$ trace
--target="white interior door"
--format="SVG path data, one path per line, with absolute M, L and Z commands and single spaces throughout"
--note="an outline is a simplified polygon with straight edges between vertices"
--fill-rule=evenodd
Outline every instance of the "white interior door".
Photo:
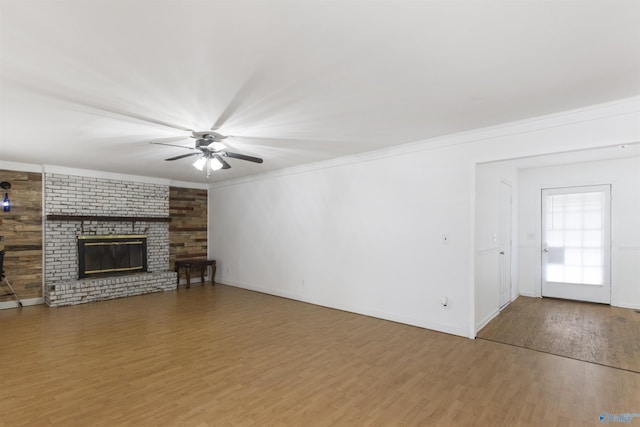
M 542 296 L 603 303 L 610 304 L 611 283 L 610 276 L 610 185 L 546 189 L 542 189 Z
M 499 264 L 500 280 L 499 303 L 501 308 L 510 302 L 512 290 L 511 269 L 512 224 L 512 189 L 510 185 L 504 182 L 500 182 L 500 194 L 499 219 L 500 223 L 499 238 Z

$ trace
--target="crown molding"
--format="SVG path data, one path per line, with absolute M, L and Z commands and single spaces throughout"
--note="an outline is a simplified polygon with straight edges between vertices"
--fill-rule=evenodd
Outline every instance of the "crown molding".
M 174 187 L 196 189 L 208 190 L 209 188 L 209 184 L 207 183 L 199 183 L 182 181 L 170 180 L 169 186 Z
M 42 173 L 50 173 L 77 176 L 96 178 L 111 179 L 123 181 L 144 183 L 170 186 L 184 188 L 200 189 L 207 190 L 210 184 L 174 180 L 134 175 L 123 174 L 108 172 L 83 169 L 71 168 L 54 165 L 41 165 L 26 163 L 3 161 L 0 160 L 0 169 L 23 172 Z
M 23 172 L 42 173 L 42 166 L 34 164 L 26 163 L 15 162 L 3 161 L 0 160 L 0 169 L 7 170 Z
M 123 174 L 101 171 L 83 169 L 71 168 L 53 165 L 43 165 L 42 169 L 44 173 L 58 174 L 84 177 L 108 179 L 124 181 L 145 183 L 149 184 L 168 185 L 170 184 L 170 180 L 166 179 L 133 175 Z
M 250 176 L 221 181 L 210 184 L 209 188 L 213 189 L 308 172 L 370 161 L 391 157 L 438 149 L 457 145 L 481 142 L 513 135 L 522 134 L 584 122 L 594 121 L 619 116 L 640 114 L 640 95 L 619 100 L 522 120 L 428 139 L 380 149 L 292 167 Z

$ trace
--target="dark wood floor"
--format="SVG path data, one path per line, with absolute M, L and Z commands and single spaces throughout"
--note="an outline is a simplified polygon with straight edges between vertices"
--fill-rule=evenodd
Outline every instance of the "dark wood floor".
M 478 333 L 478 338 L 517 346 L 617 368 L 640 372 L 640 314 L 634 310 L 621 308 L 600 304 L 545 298 L 519 297 Z
M 373 426 L 599 426 L 598 416 L 604 411 L 615 414 L 640 411 L 640 374 L 483 340 L 473 340 L 229 287 L 195 286 L 188 289 L 83 305 L 50 309 L 44 306 L 0 311 L 0 426 Z

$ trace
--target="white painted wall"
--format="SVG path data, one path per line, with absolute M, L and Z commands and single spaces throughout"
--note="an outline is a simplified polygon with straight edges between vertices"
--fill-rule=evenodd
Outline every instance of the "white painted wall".
M 285 170 L 256 177 L 213 184 L 210 191 L 210 249 L 219 266 L 217 280 L 224 283 L 470 337 L 475 336 L 475 169 L 479 162 L 640 141 L 640 97 L 615 103 L 437 139 Z M 445 310 L 438 303 L 442 295 L 449 296 L 450 304 Z M 442 243 L 446 233 L 449 243 Z
M 520 203 L 519 208 L 520 236 L 520 256 L 519 273 L 520 291 L 522 295 L 541 296 L 541 218 L 540 205 L 542 188 L 568 187 L 582 185 L 612 184 L 611 216 L 612 240 L 611 272 L 612 276 L 612 305 L 640 309 L 640 156 L 622 159 L 600 161 L 521 170 L 519 180 Z
M 212 244 L 221 274 L 220 280 L 297 299 L 466 335 L 465 314 L 468 310 L 467 270 L 456 266 L 468 266 L 469 224 L 465 217 L 471 208 L 468 195 L 469 171 L 468 162 L 456 162 L 455 150 L 439 150 L 435 157 L 427 154 L 395 157 L 391 166 L 386 159 L 312 171 L 244 184 L 216 188 L 213 192 Z M 451 303 L 447 309 L 441 308 L 439 302 L 441 295 L 449 296 Z M 445 245 L 442 238 L 446 233 L 448 240 Z
M 512 300 L 518 293 L 517 273 L 518 261 L 517 240 L 518 218 L 518 171 L 514 164 L 509 162 L 487 163 L 478 165 L 476 171 L 476 185 L 475 204 L 476 208 L 475 225 L 475 332 L 479 330 L 498 314 L 500 306 L 499 300 L 500 284 L 499 260 L 500 222 L 500 187 L 502 181 L 511 185 L 513 198 L 512 207 L 512 249 L 511 262 Z

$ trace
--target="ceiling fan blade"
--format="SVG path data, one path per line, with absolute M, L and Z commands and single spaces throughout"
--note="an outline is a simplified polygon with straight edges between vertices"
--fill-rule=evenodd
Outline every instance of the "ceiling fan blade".
M 260 86 L 264 85 L 265 75 L 267 74 L 264 65 L 262 65 L 254 70 L 238 90 L 225 109 L 220 115 L 212 126 L 210 130 L 217 130 L 223 126 L 231 117 L 236 115 L 237 111 L 243 107 L 247 108 L 248 101 L 258 93 Z
M 195 148 L 183 146 L 183 145 L 172 144 L 159 142 L 151 141 L 150 144 L 158 145 L 162 145 L 181 148 L 192 150 L 195 150 Z
M 98 105 L 92 105 L 88 104 L 90 107 L 123 116 L 132 118 L 138 120 L 179 130 L 189 132 L 193 130 L 188 128 L 172 123 L 156 119 L 139 114 L 134 113 L 100 106 Z
M 230 169 L 231 167 L 222 157 L 216 154 L 214 154 L 214 157 L 221 162 L 223 166 L 221 169 Z
M 192 132 L 192 129 L 180 125 L 122 109 L 98 102 L 91 102 L 81 98 L 78 94 L 74 94 L 77 88 L 60 85 L 55 86 L 49 85 L 45 88 L 35 86 L 30 82 L 21 85 L 31 91 L 57 100 L 82 106 L 95 110 L 115 115 L 166 127 L 183 131 Z
M 255 157 L 245 155 L 226 151 L 224 152 L 220 152 L 219 154 L 227 157 L 240 159 L 257 163 L 263 163 L 263 159 Z
M 74 101 L 77 103 L 95 109 L 129 118 L 154 124 L 182 131 L 191 132 L 192 130 L 188 128 L 172 123 L 150 117 L 140 114 L 135 113 L 130 111 L 121 110 L 104 105 L 96 103 L 85 102 L 79 101 Z
M 189 142 L 189 140 L 183 135 L 179 136 L 177 136 L 161 137 L 153 138 L 153 142 L 171 143 L 185 141 L 185 142 Z
M 180 159 L 185 158 L 191 156 L 198 155 L 202 154 L 199 152 L 197 153 L 190 153 L 173 157 L 165 159 L 165 161 L 171 161 Z

